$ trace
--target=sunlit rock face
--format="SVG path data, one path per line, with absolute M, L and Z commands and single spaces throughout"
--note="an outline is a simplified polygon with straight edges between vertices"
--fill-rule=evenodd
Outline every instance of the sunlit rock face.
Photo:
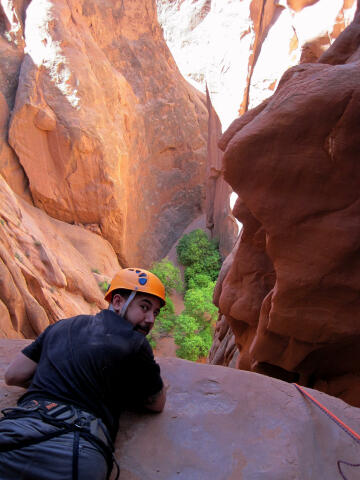
M 283 480 L 296 479 L 317 480 L 322 479 L 335 480 L 340 478 L 339 470 L 349 480 L 358 478 L 358 443 L 298 392 L 294 386 L 264 376 L 217 366 L 199 364 L 178 359 L 160 358 L 162 376 L 167 386 L 167 401 L 164 411 L 160 414 L 125 412 L 121 415 L 119 430 L 115 445 L 115 456 L 121 467 L 120 480 L 168 480 L 172 479 L 191 480 L 207 480 L 270 479 Z M 25 341 L 1 339 L 0 344 L 0 409 L 13 406 L 24 389 L 4 386 L 3 372 L 10 359 L 25 345 Z M 313 396 L 355 431 L 360 432 L 360 410 L 349 406 L 340 400 L 319 392 L 309 390 Z
M 22 199 L 14 193 L 0 174 L 0 337 L 19 338 L 30 338 L 39 334 L 48 324 L 73 315 L 85 313 L 96 313 L 99 309 L 108 307 L 99 285 L 105 280 L 109 281 L 120 268 L 115 252 L 109 243 L 100 236 L 90 232 L 82 227 L 68 224 L 51 218 L 45 213 Z
M 355 405 L 359 405 L 360 353 L 359 291 L 360 287 L 360 196 L 359 137 L 357 133 L 359 121 L 360 49 L 359 44 L 360 8 L 354 21 L 316 63 L 296 66 L 285 73 L 275 93 L 270 99 L 233 122 L 220 141 L 224 154 L 225 178 L 240 196 L 233 212 L 245 226 L 231 264 L 225 266 L 217 288 L 217 303 L 234 333 L 239 353 L 235 363 L 236 367 L 270 374 L 286 380 L 297 380 L 338 396 Z M 219 327 L 219 332 L 226 341 L 226 332 Z
M 274 92 L 280 78 L 287 68 L 300 62 L 315 62 L 353 18 L 356 0 L 227 0 L 157 0 L 158 16 L 164 31 L 164 36 L 184 77 L 203 92 L 207 83 L 211 99 L 225 129 L 234 118 L 260 103 Z
M 206 99 L 186 82 L 180 74 L 164 41 L 157 19 L 154 1 L 60 0 L 33 0 L 29 2 L 5 2 L 8 7 L 2 7 L 1 65 L 7 66 L 1 73 L 0 160 L 0 171 L 13 189 L 52 217 L 67 222 L 91 226 L 111 242 L 122 264 L 141 264 L 145 266 L 165 255 L 186 226 L 203 211 L 205 200 L 205 186 L 207 131 Z
M 221 123 L 212 105 L 210 97 L 207 91 L 207 105 L 209 118 L 208 123 L 208 149 L 206 203 L 206 226 L 210 233 L 211 238 L 218 240 L 220 254 L 224 260 L 232 250 L 238 234 L 238 227 L 235 219 L 231 212 L 229 200 L 232 189 L 225 181 L 222 174 L 222 160 L 223 154 L 217 145 L 221 135 Z

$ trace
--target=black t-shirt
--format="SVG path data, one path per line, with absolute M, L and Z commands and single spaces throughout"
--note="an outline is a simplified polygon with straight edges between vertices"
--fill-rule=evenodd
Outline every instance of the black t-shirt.
M 131 323 L 109 310 L 103 310 L 94 316 L 82 315 L 60 321 L 50 326 L 31 344 L 21 352 L 38 364 L 33 380 L 27 392 L 20 398 L 19 402 L 34 398 L 45 398 L 75 405 L 94 414 L 103 420 L 113 438 L 115 437 L 118 426 L 118 420 L 121 410 L 128 405 L 134 404 L 143 405 L 148 397 L 159 392 L 163 386 L 159 367 L 154 358 L 152 350 L 147 340 L 141 333 L 134 331 Z

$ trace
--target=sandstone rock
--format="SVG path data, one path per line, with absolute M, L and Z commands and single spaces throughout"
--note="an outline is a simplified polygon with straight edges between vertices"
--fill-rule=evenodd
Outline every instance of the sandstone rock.
M 48 324 L 62 318 L 81 313 L 92 313 L 107 306 L 97 281 L 95 272 L 101 272 L 108 281 L 120 267 L 114 251 L 107 241 L 83 228 L 52 219 L 43 212 L 32 206 L 12 192 L 4 179 L 0 175 L 0 337 L 20 337 L 30 338 L 40 333 Z
M 207 113 L 205 99 L 182 78 L 167 48 L 157 21 L 154 0 L 139 1 L 127 0 L 111 2 L 104 0 L 77 1 L 53 0 L 45 4 L 39 0 L 32 0 L 27 8 L 24 31 L 26 54 L 22 62 L 15 106 L 11 119 L 9 140 L 26 173 L 35 205 L 53 217 L 69 223 L 91 224 L 112 244 L 122 264 L 141 264 L 145 266 L 164 256 L 183 230 L 203 210 L 205 191 Z
M 208 90 L 207 93 L 207 105 L 209 118 L 208 123 L 208 147 L 206 202 L 206 211 L 207 229 L 210 231 L 211 237 L 219 241 L 219 250 L 223 259 L 232 251 L 238 232 L 236 221 L 231 212 L 230 207 L 230 195 L 232 191 L 230 187 L 224 180 L 222 174 L 222 153 L 217 144 L 221 134 L 221 124 L 217 115 L 212 106 Z
M 178 359 L 162 358 L 160 362 L 165 381 L 169 386 L 165 411 L 160 414 L 146 414 L 124 413 L 121 418 L 115 454 L 120 464 L 122 480 L 166 480 L 178 478 L 184 480 L 225 480 L 236 479 L 316 480 L 320 479 L 335 480 L 340 476 L 339 467 L 348 480 L 358 478 L 359 468 L 347 464 L 358 465 L 359 444 L 315 406 L 303 397 L 292 385 L 260 375 L 221 367 L 198 364 Z M 2 381 L 4 368 L 10 359 L 26 342 L 0 340 L 0 396 L 1 408 L 14 404 L 22 389 L 4 386 Z M 339 400 L 319 392 L 307 390 L 355 431 L 360 432 L 360 410 L 349 406 Z
M 337 394 L 360 406 L 357 387 L 360 370 L 360 332 L 357 319 L 360 306 L 358 293 L 360 278 L 358 270 L 360 205 L 359 196 L 360 170 L 358 164 L 359 140 L 356 134 L 359 113 L 358 104 L 360 96 L 358 85 L 360 80 L 358 35 L 360 18 L 358 12 L 352 25 L 317 63 L 300 65 L 289 70 L 283 77 L 276 92 L 270 100 L 236 120 L 221 140 L 224 156 L 225 178 L 240 196 L 235 215 L 244 223 L 244 230 L 231 267 L 222 282 L 219 306 L 234 332 L 239 351 L 238 366 L 289 380 L 297 378 L 306 385 L 314 385 Z M 353 45 L 346 56 L 343 46 Z
M 1 24 L 0 35 L 0 172 L 14 191 L 30 202 L 31 202 L 31 197 L 28 190 L 28 184 L 27 179 L 19 162 L 13 151 L 9 146 L 7 141 L 8 131 L 9 114 L 14 104 L 20 68 L 24 53 L 23 23 L 22 19 L 25 6 L 25 1 L 4 2 L 0 7 L 0 20 Z
M 355 0 L 266 0 L 229 0 L 225 3 L 221 0 L 157 0 L 159 21 L 164 31 L 164 36 L 178 66 L 187 80 L 202 91 L 208 86 L 212 103 L 221 120 L 222 125 L 226 128 L 235 117 L 258 104 L 273 93 L 283 73 L 290 67 L 300 62 L 315 62 L 340 33 L 352 20 L 356 4 Z

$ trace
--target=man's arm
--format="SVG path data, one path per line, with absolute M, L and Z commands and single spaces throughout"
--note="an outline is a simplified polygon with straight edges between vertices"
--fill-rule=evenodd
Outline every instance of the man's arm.
M 152 411 L 157 412 L 162 412 L 164 408 L 166 401 L 166 390 L 164 386 L 159 392 L 155 394 L 148 397 L 144 405 L 146 408 Z
M 4 375 L 5 383 L 10 386 L 19 386 L 25 388 L 27 388 L 30 384 L 38 364 L 20 352 L 9 365 Z

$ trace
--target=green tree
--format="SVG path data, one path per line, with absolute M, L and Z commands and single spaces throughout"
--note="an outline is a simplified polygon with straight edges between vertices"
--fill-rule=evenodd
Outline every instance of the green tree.
M 184 301 L 185 305 L 185 309 L 187 313 L 200 321 L 211 321 L 213 324 L 216 320 L 218 312 L 217 307 L 213 303 L 213 293 L 215 285 L 215 282 L 210 282 L 206 287 L 198 288 L 193 288 L 188 290 L 185 295 Z
M 156 346 L 156 342 L 164 335 L 170 332 L 173 328 L 175 324 L 176 318 L 175 312 L 174 305 L 171 299 L 166 295 L 166 305 L 161 309 L 159 314 L 156 318 L 154 326 L 149 335 L 148 338 L 151 345 L 154 349 Z
M 210 325 L 196 319 L 185 313 L 183 313 L 177 318 L 176 327 L 174 335 L 174 339 L 179 348 L 177 349 L 176 354 L 179 358 L 195 361 L 202 357 L 207 356 L 212 343 L 212 330 Z
M 213 280 L 216 280 L 221 266 L 221 259 L 216 242 L 209 240 L 206 234 L 203 230 L 197 229 L 183 236 L 180 240 L 177 247 L 177 253 L 179 262 L 185 266 L 185 281 L 188 286 L 191 278 L 198 274 L 204 274 L 208 276 Z
M 207 356 L 212 344 L 213 333 L 213 329 L 217 316 L 217 309 L 212 302 L 213 291 L 215 283 L 209 280 L 206 286 L 201 288 L 194 288 L 187 290 L 184 301 L 185 305 L 185 309 L 183 313 L 177 317 L 174 329 L 174 339 L 179 348 L 177 349 L 176 354 L 178 357 L 194 361 L 203 356 Z M 205 283 L 206 281 L 206 276 L 202 276 L 200 280 Z
M 161 259 L 161 261 L 154 263 L 150 271 L 156 275 L 163 282 L 166 291 L 166 295 L 171 294 L 173 290 L 177 291 L 178 293 L 182 293 L 184 288 L 179 268 L 174 265 L 168 258 Z

